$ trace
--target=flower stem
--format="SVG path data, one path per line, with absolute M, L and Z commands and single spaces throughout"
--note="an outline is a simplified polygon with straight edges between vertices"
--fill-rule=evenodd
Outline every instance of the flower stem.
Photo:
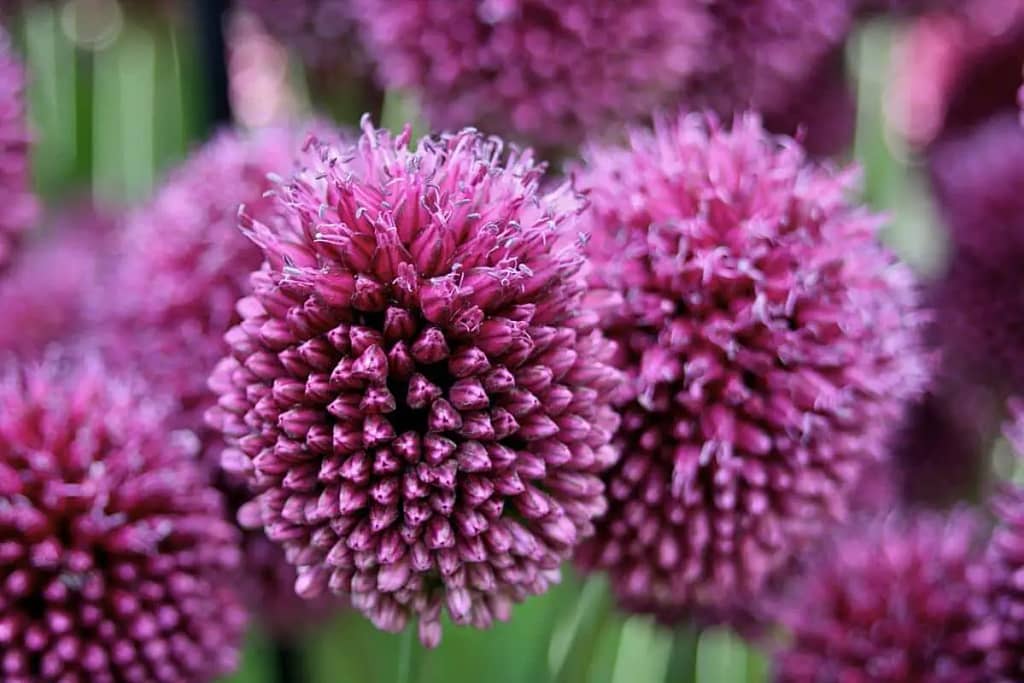
M 279 640 L 273 644 L 274 656 L 274 667 L 276 675 L 275 680 L 281 683 L 302 683 L 307 680 L 305 671 L 303 666 L 301 653 L 292 642 Z
M 207 121 L 210 132 L 218 127 L 231 124 L 232 118 L 229 90 L 225 33 L 225 24 L 227 20 L 230 0 L 194 0 L 195 14 L 202 58 L 203 71 L 207 84 L 207 99 L 206 103 Z

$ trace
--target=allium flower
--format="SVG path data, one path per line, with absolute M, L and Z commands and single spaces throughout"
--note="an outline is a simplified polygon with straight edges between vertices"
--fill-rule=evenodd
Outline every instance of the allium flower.
M 250 12 L 259 18 L 265 27 L 284 43 L 297 49 L 305 64 L 314 69 L 349 70 L 362 64 L 363 60 L 359 47 L 358 36 L 352 16 L 351 0 L 291 0 L 285 3 L 278 0 L 241 0 L 240 8 Z
M 955 364 L 958 372 L 974 381 L 1002 389 L 1020 389 L 1024 384 L 1024 299 L 1019 270 L 1024 254 L 1024 197 L 1019 189 L 1024 186 L 1024 132 L 1013 113 L 1008 113 L 937 145 L 930 157 L 932 185 L 950 231 L 951 264 L 936 287 L 937 325 L 949 364 Z
M 301 148 L 302 138 L 285 128 L 272 128 L 250 136 L 232 132 L 222 133 L 172 173 L 150 203 L 137 210 L 127 221 L 118 255 L 119 268 L 112 275 L 114 302 L 101 302 L 105 309 L 100 314 L 111 331 L 110 353 L 119 364 L 136 365 L 148 382 L 183 403 L 178 428 L 197 429 L 203 426 L 202 413 L 216 400 L 206 386 L 207 376 L 228 348 L 222 336 L 239 319 L 233 307 L 247 289 L 248 276 L 262 261 L 260 250 L 236 230 L 239 206 L 259 217 L 272 208 L 273 200 L 263 196 L 274 187 L 269 175 L 290 173 L 293 155 Z
M 713 20 L 708 52 L 700 62 L 701 68 L 689 86 L 686 102 L 690 108 L 710 108 L 725 116 L 750 109 L 763 113 L 771 130 L 792 135 L 800 126 L 808 127 L 813 153 L 824 154 L 843 150 L 852 140 L 854 117 L 853 100 L 846 82 L 842 47 L 854 21 L 851 0 L 717 0 L 710 4 Z
M 754 116 L 741 117 L 729 131 L 715 121 L 693 115 L 659 123 L 654 132 L 635 131 L 629 148 L 590 148 L 581 182 L 590 192 L 593 263 L 590 282 L 605 332 L 620 345 L 616 364 L 631 371 L 632 399 L 624 406 L 622 427 L 617 436 L 623 458 L 605 477 L 611 508 L 576 557 L 585 570 L 607 570 L 622 606 L 667 617 L 692 608 L 717 608 L 758 593 L 772 575 L 833 521 L 842 518 L 863 467 L 882 458 L 890 434 L 925 375 L 911 275 L 875 240 L 879 219 L 847 201 L 854 175 L 811 164 L 793 140 L 768 136 Z
M 963 511 L 944 517 L 924 515 L 909 519 L 887 518 L 829 543 L 804 580 L 793 589 L 793 600 L 783 612 L 783 620 L 792 632 L 792 644 L 777 657 L 775 679 L 778 683 L 804 683 L 811 681 L 854 683 L 988 683 L 977 647 L 977 608 L 983 598 L 985 584 L 979 561 L 977 523 Z
M 1016 95 L 1021 82 L 1021 65 L 1024 60 L 1024 0 L 964 0 L 948 10 L 934 12 L 917 20 L 896 49 L 893 100 L 889 110 L 893 116 L 895 126 L 915 145 L 924 147 L 949 134 L 960 133 L 992 116 L 1002 113 L 1017 113 Z
M 986 423 L 992 426 L 994 411 L 987 396 L 969 386 L 946 381 L 913 406 L 895 441 L 892 456 L 903 500 L 914 505 L 946 506 L 975 496 L 982 490 L 989 462 L 988 454 L 993 436 Z
M 273 188 L 273 172 L 288 173 L 304 139 L 294 131 L 276 127 L 248 136 L 238 133 L 222 133 L 174 172 L 154 199 L 129 218 L 119 250 L 119 267 L 109 288 L 118 296 L 100 315 L 103 327 L 110 330 L 104 341 L 113 363 L 135 367 L 154 389 L 175 399 L 179 405 L 171 420 L 174 427 L 193 432 L 192 446 L 210 470 L 212 482 L 228 497 L 231 518 L 247 495 L 246 486 L 218 470 L 223 441 L 218 433 L 206 427 L 202 415 L 217 400 L 206 384 L 210 372 L 229 348 L 222 336 L 240 320 L 233 307 L 247 290 L 248 276 L 263 260 L 259 249 L 237 231 L 238 210 L 243 204 L 251 214 L 266 219 L 274 201 L 264 195 Z M 242 542 L 246 555 L 240 583 L 251 606 L 271 629 L 281 626 L 280 615 L 295 615 L 294 570 L 284 560 L 283 552 L 266 549 L 261 533 L 246 532 Z
M 299 569 L 297 592 L 312 598 L 328 590 L 347 596 L 380 628 L 395 631 L 417 615 L 422 643 L 434 647 L 441 638 L 440 613 L 445 606 L 453 622 L 483 627 L 507 616 L 512 602 L 544 591 L 559 575 L 559 565 L 606 507 L 599 475 L 618 455 L 608 442 L 619 422 L 607 401 L 622 377 L 604 363 L 612 349 L 580 306 L 584 286 L 576 276 L 583 259 L 573 239 L 580 207 L 565 187 L 543 196 L 538 189 L 543 171 L 528 153 L 504 153 L 500 142 L 467 130 L 410 145 L 409 130 L 394 138 L 364 122 L 364 134 L 354 147 L 321 146 L 305 158 L 309 168 L 279 190 L 289 224 L 243 221 L 268 259 L 252 280 L 255 293 L 238 304 L 244 320 L 226 336 L 233 350 L 210 381 L 221 397 L 208 417 L 237 447 L 225 453 L 224 467 L 245 473 L 260 493 L 243 511 L 252 525 L 262 523 Z
M 369 52 L 378 62 L 380 79 L 386 87 L 411 88 L 417 92 L 430 122 L 439 129 L 475 125 L 556 148 L 568 145 L 611 124 L 647 117 L 650 111 L 676 97 L 686 77 L 694 70 L 708 24 L 701 2 L 688 0 L 505 0 L 351 0 Z
M 1014 485 L 1007 485 L 994 496 L 993 507 L 998 521 L 989 544 L 988 557 L 991 590 L 988 610 L 997 625 L 995 643 L 988 649 L 991 680 L 997 683 L 1011 683 L 1024 677 L 1024 587 L 1020 581 L 1024 568 L 1024 488 Z M 1010 418 L 1004 428 L 1004 433 L 1019 454 L 1024 454 L 1024 401 L 1015 397 L 1008 402 Z
M 22 65 L 13 54 L 9 36 L 0 28 L 0 205 L 4 206 L 0 217 L 0 271 L 8 264 L 19 238 L 36 220 L 38 212 L 38 204 L 32 192 L 29 163 L 29 138 L 25 114 L 24 96 L 25 78 Z
M 57 216 L 45 235 L 25 247 L 11 268 L 0 280 L 0 356 L 10 353 L 22 358 L 38 357 L 48 345 L 79 335 L 84 332 L 88 322 L 83 314 L 86 297 L 90 295 L 102 260 L 101 255 L 108 241 L 113 219 L 92 207 L 82 206 Z
M 245 615 L 229 583 L 239 560 L 236 531 L 224 520 L 221 496 L 205 484 L 203 472 L 168 437 L 163 411 L 133 386 L 117 380 L 96 364 L 71 369 L 53 359 L 37 367 L 5 371 L 0 382 L 0 670 L 5 683 L 76 681 L 193 683 L 212 680 L 236 667 Z

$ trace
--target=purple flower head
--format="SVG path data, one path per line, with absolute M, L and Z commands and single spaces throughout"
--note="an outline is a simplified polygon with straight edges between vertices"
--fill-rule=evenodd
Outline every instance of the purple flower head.
M 38 202 L 32 193 L 29 160 L 29 138 L 24 105 L 25 76 L 22 65 L 13 54 L 8 35 L 0 28 L 0 203 L 4 208 L 0 218 L 0 270 L 6 267 L 12 257 L 12 253 L 22 234 L 34 224 L 39 212 Z
M 354 146 L 313 145 L 305 157 L 306 169 L 277 191 L 286 220 L 264 225 L 244 216 L 243 227 L 263 249 L 267 262 L 252 278 L 253 295 L 238 302 L 243 321 L 226 335 L 232 351 L 210 380 L 221 399 L 207 417 L 235 446 L 225 453 L 224 467 L 245 475 L 260 494 L 241 512 L 252 525 L 262 524 L 298 568 L 297 592 L 312 599 L 328 590 L 347 597 L 381 629 L 396 631 L 417 615 L 421 641 L 430 647 L 440 642 L 442 608 L 456 624 L 483 627 L 508 616 L 511 603 L 545 591 L 559 576 L 559 564 L 592 529 L 591 520 L 606 509 L 599 473 L 617 460 L 609 441 L 619 423 L 608 398 L 622 377 L 606 364 L 612 347 L 594 327 L 596 318 L 582 309 L 581 252 L 575 237 L 580 206 L 565 186 L 547 195 L 539 191 L 544 169 L 526 152 L 504 152 L 501 141 L 469 130 L 411 143 L 408 129 L 396 138 L 364 121 L 364 133 Z
M 909 271 L 876 241 L 879 219 L 847 201 L 855 174 L 812 164 L 792 139 L 767 136 L 755 116 L 740 117 L 730 130 L 701 115 L 686 115 L 633 134 L 628 148 L 591 148 L 580 184 L 590 191 L 593 264 L 589 283 L 607 335 L 619 343 L 617 365 L 630 371 L 632 396 L 625 406 L 617 440 L 624 456 L 605 476 L 611 507 L 576 557 L 584 569 L 607 571 L 621 604 L 630 610 L 680 614 L 689 608 L 720 608 L 757 594 L 773 574 L 844 513 L 864 467 L 882 458 L 890 434 L 927 373 L 917 334 L 921 321 Z
M 351 0 L 369 53 L 378 61 L 380 79 L 386 87 L 415 89 L 433 127 L 444 128 L 475 125 L 552 147 L 564 147 L 611 124 L 647 117 L 651 110 L 674 99 L 689 74 L 696 68 L 707 25 L 703 3 L 688 0 L 393 0 Z
M 1024 678 L 1024 588 L 1020 579 L 1024 574 L 1024 488 L 1009 484 L 995 495 L 993 505 L 997 520 L 989 545 L 988 562 L 990 569 L 991 594 L 988 610 L 996 625 L 994 642 L 988 649 L 991 680 L 1000 683 L 1010 683 Z M 1024 403 L 1014 398 L 1009 404 L 1011 419 L 1005 428 L 1005 434 L 1019 454 L 1024 453 Z
M 251 214 L 267 220 L 275 202 L 265 194 L 272 189 L 274 173 L 288 173 L 304 139 L 295 130 L 272 128 L 250 135 L 223 132 L 172 173 L 152 201 L 129 218 L 118 249 L 119 263 L 108 290 L 117 294 L 113 303 L 103 302 L 99 328 L 109 330 L 102 341 L 113 363 L 135 367 L 155 391 L 174 398 L 179 406 L 171 420 L 174 427 L 192 434 L 191 445 L 208 469 L 212 483 L 228 497 L 230 519 L 234 519 L 237 508 L 247 497 L 246 485 L 218 470 L 223 443 L 219 433 L 206 427 L 202 414 L 217 400 L 206 385 L 209 374 L 229 348 L 223 336 L 239 320 L 234 303 L 246 293 L 249 275 L 262 261 L 260 250 L 236 230 L 240 205 Z M 282 552 L 269 553 L 258 535 L 247 531 L 242 539 L 246 556 L 239 582 L 251 607 L 272 630 L 283 627 L 281 619 L 296 615 L 294 593 L 288 581 L 267 580 L 268 575 L 295 577 Z
M 269 31 L 287 45 L 295 48 L 306 65 L 316 70 L 339 70 L 350 71 L 361 66 L 364 61 L 358 43 L 358 37 L 352 16 L 351 0 L 291 0 L 284 2 L 277 0 L 241 0 L 240 7 L 254 14 Z
M 896 53 L 895 99 L 891 108 L 895 116 L 895 124 L 914 144 L 924 147 L 950 134 L 961 133 L 994 115 L 1017 112 L 1017 92 L 1021 83 L 1021 65 L 1024 60 L 1024 0 L 963 0 L 947 10 L 932 12 L 915 21 Z
M 72 337 L 84 333 L 89 321 L 84 314 L 85 298 L 91 294 L 101 265 L 101 255 L 108 243 L 114 219 L 93 207 L 83 205 L 61 213 L 47 228 L 47 233 L 25 247 L 10 269 L 0 279 L 0 356 L 10 353 L 21 358 L 38 358 L 48 345 L 63 341 L 70 342 Z
M 989 462 L 987 455 L 992 435 L 987 427 L 991 425 L 994 412 L 988 397 L 971 386 L 945 380 L 912 407 L 895 441 L 892 451 L 892 458 L 902 499 L 914 505 L 947 506 L 961 500 L 970 499 L 982 490 Z
M 840 681 L 844 683 L 988 683 L 977 646 L 978 632 L 977 610 L 984 598 L 985 580 L 980 565 L 977 521 L 962 510 L 945 517 L 921 514 L 911 519 L 886 518 L 847 533 L 827 544 L 802 580 L 793 588 L 791 601 L 782 610 L 782 619 L 792 632 L 792 642 L 776 658 L 776 683 L 805 683 L 809 681 Z
M 686 102 L 690 108 L 709 108 L 727 117 L 739 112 L 754 110 L 763 113 L 769 130 L 790 134 L 806 128 L 809 152 L 820 154 L 838 152 L 852 142 L 855 104 L 846 82 L 842 48 L 853 22 L 852 2 L 847 0 L 715 0 L 710 4 L 713 20 L 708 52 L 700 63 L 701 67 L 689 86 Z
M 1019 188 L 1024 187 L 1024 131 L 1013 114 L 1007 113 L 935 146 L 929 162 L 935 194 L 950 232 L 951 262 L 941 281 L 936 286 L 937 328 L 946 351 L 947 363 L 967 377 L 999 388 L 1020 388 L 1024 383 L 1024 291 L 1020 286 L 1019 265 L 1024 257 L 1024 198 Z
M 165 411 L 130 383 L 119 381 L 97 364 L 86 362 L 75 368 L 52 358 L 41 365 L 3 371 L 0 381 L 0 672 L 5 683 L 88 681 L 99 683 L 192 683 L 212 680 L 235 668 L 246 616 L 228 580 L 239 562 L 237 531 L 224 520 L 221 495 L 205 483 L 203 471 L 168 436 Z
M 198 429 L 203 426 L 202 413 L 216 400 L 206 386 L 207 376 L 228 348 L 222 336 L 238 319 L 234 303 L 245 294 L 249 275 L 262 261 L 260 250 L 236 231 L 239 207 L 244 205 L 249 213 L 260 217 L 272 209 L 273 200 L 264 195 L 273 188 L 273 173 L 287 174 L 292 168 L 292 157 L 302 146 L 302 137 L 285 128 L 273 128 L 250 135 L 232 132 L 221 133 L 172 173 L 151 201 L 129 217 L 118 250 L 118 267 L 112 277 L 113 302 L 101 302 L 106 309 L 99 314 L 111 318 L 110 355 L 119 363 L 135 364 L 150 384 L 181 402 L 180 428 Z

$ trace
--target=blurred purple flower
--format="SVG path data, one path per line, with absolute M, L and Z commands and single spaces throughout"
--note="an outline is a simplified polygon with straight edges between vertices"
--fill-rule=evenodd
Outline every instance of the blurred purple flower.
M 631 371 L 632 399 L 623 407 L 623 423 L 617 439 L 624 457 L 606 476 L 611 508 L 576 557 L 586 570 L 607 570 L 620 603 L 628 609 L 662 614 L 694 608 L 723 608 L 756 595 L 774 572 L 843 515 L 864 467 L 881 459 L 909 398 L 918 392 L 926 375 L 918 334 L 921 322 L 910 272 L 876 241 L 879 218 L 848 202 L 855 174 L 812 164 L 793 140 L 766 135 L 755 116 L 740 117 L 730 130 L 700 115 L 661 122 L 654 132 L 635 131 L 628 148 L 590 148 L 580 182 L 591 196 L 588 226 L 592 231 L 591 303 L 601 313 L 606 333 L 620 344 L 616 364 Z
M 855 683 L 988 683 L 982 664 L 984 653 L 979 651 L 979 608 L 983 603 L 986 583 L 980 560 L 979 523 L 964 510 L 945 517 L 923 514 L 907 519 L 888 517 L 865 527 L 853 528 L 824 546 L 806 576 L 792 589 L 791 598 L 782 611 L 782 620 L 792 633 L 792 642 L 777 656 L 774 680 L 778 683 L 805 683 L 812 681 Z
M 892 457 L 899 497 L 907 504 L 941 507 L 976 497 L 984 488 L 989 462 L 988 453 L 992 440 L 991 427 L 995 413 L 988 397 L 968 386 L 948 380 L 938 382 L 936 388 L 913 406 L 899 432 L 892 450 Z
M 396 138 L 367 124 L 356 146 L 321 145 L 304 157 L 308 168 L 278 190 L 287 222 L 260 223 L 246 217 L 242 224 L 264 251 L 266 263 L 253 277 L 254 295 L 238 303 L 244 320 L 226 336 L 233 350 L 210 380 L 221 398 L 208 417 L 237 447 L 225 453 L 224 467 L 245 474 L 260 493 L 242 512 L 253 526 L 261 523 L 299 569 L 297 592 L 312 599 L 328 590 L 346 596 L 380 628 L 396 632 L 417 615 L 421 642 L 430 647 L 440 642 L 443 607 L 456 624 L 480 627 L 508 617 L 511 603 L 545 591 L 559 576 L 559 566 L 606 507 L 599 475 L 618 456 L 608 443 L 619 421 L 607 401 L 621 376 L 604 363 L 612 349 L 580 307 L 582 255 L 573 241 L 580 207 L 566 186 L 544 196 L 538 188 L 544 171 L 528 153 L 504 153 L 501 142 L 469 130 L 411 144 L 408 129 Z
M 306 65 L 315 70 L 350 71 L 359 69 L 364 62 L 352 13 L 352 0 L 290 0 L 286 3 L 279 0 L 240 0 L 239 7 L 258 17 L 267 30 L 287 45 L 296 49 Z
M 39 212 L 39 205 L 31 189 L 29 154 L 29 134 L 26 120 L 25 103 L 25 76 L 22 64 L 14 56 L 8 35 L 0 28 L 0 206 L 4 207 L 0 219 L 0 272 L 11 262 L 13 251 L 22 234 L 35 223 Z
M 967 381 L 989 385 L 997 391 L 1024 387 L 1024 295 L 1019 270 L 1024 254 L 1024 162 L 1024 132 L 1013 113 L 995 118 L 965 133 L 946 139 L 932 150 L 929 162 L 935 195 L 950 232 L 951 262 L 935 289 L 936 327 L 945 352 L 949 374 L 963 376 Z
M 115 219 L 94 207 L 82 205 L 63 210 L 50 222 L 45 233 L 26 246 L 11 268 L 0 280 L 0 355 L 11 353 L 21 358 L 38 358 L 49 345 L 60 342 L 71 343 L 76 337 L 87 333 L 88 322 L 84 313 L 86 299 L 93 291 Z
M 246 293 L 249 273 L 258 267 L 262 259 L 259 249 L 236 230 L 239 207 L 258 217 L 271 210 L 274 200 L 264 195 L 273 188 L 269 173 L 288 174 L 303 138 L 286 128 L 275 128 L 249 135 L 231 132 L 221 133 L 170 174 L 153 199 L 130 215 L 117 249 L 117 266 L 111 277 L 110 296 L 99 302 L 102 325 L 109 329 L 108 353 L 118 365 L 135 366 L 152 386 L 182 402 L 177 427 L 198 430 L 203 427 L 202 413 L 216 401 L 206 385 L 209 373 L 228 349 L 222 335 L 239 320 L 234 303 Z M 199 433 L 204 443 L 211 438 L 220 443 L 215 434 Z
M 692 109 L 709 108 L 726 117 L 749 110 L 761 111 L 770 130 L 790 134 L 806 128 L 808 151 L 822 155 L 838 152 L 848 147 L 853 138 L 855 107 L 845 73 L 843 45 L 853 25 L 852 0 L 715 0 L 709 4 L 713 20 L 707 55 L 699 62 L 700 68 L 690 84 L 685 102 Z
M 947 136 L 961 133 L 999 113 L 1017 113 L 1017 92 L 1021 83 L 1021 65 L 1024 60 L 1024 0 L 964 0 L 948 10 L 930 13 L 915 21 L 895 53 L 894 100 L 889 108 L 897 128 L 917 146 L 926 147 Z
M 702 2 L 689 0 L 394 0 L 351 0 L 369 53 L 378 63 L 380 79 L 385 87 L 415 89 L 433 127 L 450 129 L 470 124 L 551 147 L 565 147 L 577 142 L 586 134 L 597 134 L 611 124 L 648 117 L 651 110 L 674 100 L 688 75 L 696 68 L 708 26 Z
M 223 132 L 172 173 L 152 201 L 129 217 L 117 251 L 118 261 L 97 325 L 112 363 L 135 368 L 156 391 L 174 398 L 179 406 L 171 421 L 175 428 L 193 433 L 192 446 L 207 467 L 213 483 L 227 495 L 231 520 L 248 495 L 245 484 L 218 470 L 223 443 L 219 433 L 206 427 L 202 414 L 216 402 L 206 380 L 220 358 L 230 350 L 223 335 L 240 320 L 234 305 L 248 290 L 248 277 L 262 262 L 260 250 L 236 230 L 239 208 L 268 221 L 275 200 L 266 195 L 274 186 L 273 173 L 288 174 L 304 140 L 298 129 L 273 128 L 250 134 Z M 287 626 L 280 621 L 297 615 L 300 601 L 292 588 L 296 576 L 280 550 L 268 551 L 259 532 L 246 531 L 242 541 L 246 556 L 239 582 L 251 607 L 271 630 L 280 631 Z M 325 611 L 321 606 L 310 605 L 300 622 Z
M 987 680 L 996 683 L 1011 683 L 1024 679 L 1024 589 L 1021 579 L 1024 568 L 1024 490 L 1017 486 L 1007 486 L 995 495 L 993 505 L 998 521 L 989 545 L 988 563 L 990 567 L 991 599 L 988 612 L 995 624 L 993 641 L 987 649 L 991 674 Z M 1016 422 L 1009 435 L 1020 452 L 1021 423 L 1018 409 Z
M 51 358 L 42 365 L 4 371 L 0 380 L 0 670 L 6 683 L 30 683 L 68 681 L 197 683 L 231 672 L 237 664 L 245 614 L 229 582 L 239 563 L 236 530 L 224 520 L 221 495 L 204 483 L 204 473 L 168 437 L 164 411 L 135 386 L 112 378 L 107 370 L 91 362 L 75 368 Z

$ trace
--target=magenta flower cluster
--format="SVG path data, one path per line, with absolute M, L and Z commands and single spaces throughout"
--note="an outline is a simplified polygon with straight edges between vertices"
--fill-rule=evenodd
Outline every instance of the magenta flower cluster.
M 131 368 L 151 386 L 178 403 L 171 425 L 189 436 L 193 451 L 202 459 L 211 482 L 227 496 L 229 518 L 234 520 L 238 508 L 247 498 L 247 484 L 226 475 L 219 467 L 221 444 L 219 435 L 205 426 L 202 415 L 217 399 L 207 386 L 207 377 L 229 348 L 223 336 L 239 319 L 234 304 L 247 293 L 248 276 L 262 261 L 261 251 L 236 229 L 240 205 L 256 216 L 269 217 L 275 204 L 267 194 L 273 187 L 274 172 L 287 173 L 308 132 L 275 127 L 253 134 L 223 133 L 206 144 L 170 176 L 154 198 L 129 216 L 115 246 L 116 266 L 110 270 L 108 287 L 117 295 L 99 305 L 99 343 L 112 364 Z M 246 599 L 267 626 L 278 629 L 305 612 L 307 617 L 326 611 L 319 606 L 299 600 L 292 590 L 295 574 L 278 548 L 268 547 L 262 533 L 242 532 L 245 569 L 238 582 Z
M 245 215 L 243 225 L 267 258 L 252 279 L 253 295 L 238 302 L 243 321 L 226 335 L 232 350 L 210 379 L 220 398 L 207 417 L 234 445 L 224 456 L 223 467 L 246 477 L 260 495 L 241 512 L 249 523 L 262 525 L 299 569 L 296 591 L 311 598 L 329 591 L 346 596 L 381 629 L 401 631 L 410 616 L 418 617 L 421 641 L 433 647 L 440 640 L 442 609 L 458 624 L 486 625 L 508 617 L 511 603 L 545 591 L 558 577 L 560 564 L 605 509 L 599 474 L 617 458 L 609 441 L 619 422 L 607 399 L 621 378 L 607 363 L 612 349 L 595 328 L 596 317 L 580 311 L 584 285 L 573 276 L 584 264 L 578 236 L 580 205 L 567 186 L 542 194 L 542 170 L 528 153 L 504 156 L 501 144 L 471 131 L 422 140 L 411 149 L 408 130 L 397 137 L 366 124 L 355 146 L 312 145 L 304 157 L 305 170 L 278 189 L 280 217 L 268 224 Z
M 978 614 L 983 605 L 985 574 L 977 553 L 980 523 L 963 510 L 947 518 L 934 514 L 884 519 L 839 537 L 825 546 L 812 574 L 792 589 L 800 595 L 782 615 L 792 632 L 792 644 L 778 656 L 775 679 L 780 683 L 804 683 L 808 681 L 840 681 L 851 683 L 981 683 L 994 680 L 984 670 L 985 650 L 992 638 Z
M 605 477 L 611 507 L 576 557 L 584 568 L 608 570 L 619 599 L 631 608 L 663 614 L 697 606 L 716 606 L 758 592 L 774 572 L 842 515 L 862 470 L 885 455 L 888 435 L 926 375 L 917 336 L 911 273 L 877 242 L 878 219 L 847 201 L 852 175 L 809 163 L 792 141 L 767 135 L 754 117 L 740 118 L 731 130 L 701 115 L 684 115 L 631 135 L 629 147 L 589 149 L 580 182 L 590 192 L 593 265 L 589 279 L 602 327 L 618 345 L 616 364 L 630 371 L 630 394 L 616 441 L 624 456 Z
M 384 118 L 418 104 L 429 133 L 391 132 L 364 116 L 357 131 L 308 120 L 249 132 L 226 127 L 167 174 L 151 197 L 117 214 L 88 202 L 42 219 L 30 183 L 25 74 L 0 36 L 0 679 L 14 683 L 204 683 L 234 672 L 249 622 L 286 650 L 307 626 L 340 612 L 390 632 L 415 630 L 424 647 L 439 646 L 444 623 L 483 629 L 512 617 L 514 605 L 549 591 L 569 564 L 609 588 L 617 608 L 665 625 L 724 623 L 770 650 L 779 683 L 1006 683 L 1024 679 L 1024 492 L 990 474 L 1009 470 L 998 427 L 1018 451 L 1023 438 L 1024 305 L 1016 271 L 1024 255 L 1024 137 L 1018 101 L 1024 58 L 1024 0 L 307 0 L 239 1 L 309 67 L 309 100 L 344 105 L 382 99 L 365 78 L 388 90 Z M 847 77 L 850 36 L 865 17 L 896 14 L 908 27 L 894 56 L 921 52 L 889 97 L 921 166 L 948 243 L 948 259 L 922 284 L 885 244 L 885 219 L 859 202 L 860 172 L 825 157 L 849 151 L 860 105 Z M 513 141 L 539 145 L 559 171 Z M 61 9 L 61 26 L 84 15 Z
M 6 368 L 0 376 L 0 662 L 4 682 L 68 681 L 188 683 L 211 680 L 234 669 L 246 614 L 229 583 L 240 561 L 235 528 L 224 519 L 223 502 L 194 461 L 168 438 L 165 409 L 147 398 L 143 387 L 120 381 L 92 360 L 68 368 L 68 361 L 51 359 L 22 369 Z
M 426 115 L 433 125 L 444 130 L 472 124 L 550 147 L 570 146 L 588 132 L 598 132 L 614 123 L 648 116 L 652 109 L 669 104 L 699 64 L 702 42 L 707 38 L 708 18 L 702 3 L 691 0 L 439 0 L 401 0 L 383 3 L 373 0 L 350 0 L 360 25 L 362 39 L 377 63 L 380 79 L 387 87 L 412 88 L 421 98 Z

